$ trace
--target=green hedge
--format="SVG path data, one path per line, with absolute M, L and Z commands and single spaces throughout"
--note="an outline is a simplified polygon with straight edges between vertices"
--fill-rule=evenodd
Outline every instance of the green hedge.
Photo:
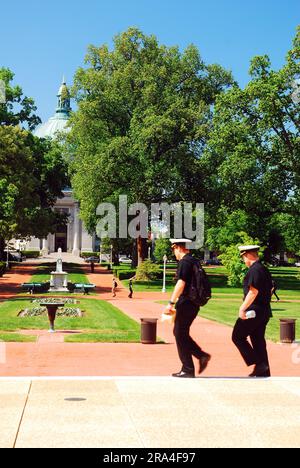
M 40 251 L 31 251 L 27 250 L 29 251 L 22 251 L 22 256 L 25 256 L 27 258 L 39 258 L 40 255 Z
M 123 280 L 133 278 L 131 277 L 135 276 L 136 271 L 132 269 L 133 270 L 119 270 L 117 274 L 117 278 L 118 277 L 120 281 Z
M 1 276 L 5 273 L 6 267 L 6 263 L 4 262 L 0 262 L 0 277 L 3 277 Z
M 80 256 L 83 258 L 87 258 L 93 256 L 98 256 L 99 258 L 99 252 L 82 252 Z

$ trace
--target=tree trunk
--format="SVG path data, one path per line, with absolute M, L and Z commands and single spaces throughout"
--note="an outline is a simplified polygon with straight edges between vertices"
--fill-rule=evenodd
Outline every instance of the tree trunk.
M 138 265 L 138 261 L 137 246 L 137 242 L 136 240 L 133 244 L 132 249 L 132 262 L 131 266 L 132 268 L 136 268 Z
M 113 259 L 113 263 L 114 265 L 119 266 L 119 251 L 114 249 L 113 248 L 113 253 L 112 255 Z
M 147 243 L 147 239 L 143 238 L 140 235 L 137 239 L 137 247 L 138 261 L 138 265 L 146 259 L 148 254 Z

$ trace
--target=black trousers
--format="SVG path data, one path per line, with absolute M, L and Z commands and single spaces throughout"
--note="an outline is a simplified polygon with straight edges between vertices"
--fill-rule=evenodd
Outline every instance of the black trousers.
M 254 364 L 260 364 L 264 363 L 269 365 L 265 336 L 266 327 L 269 321 L 269 317 L 261 316 L 256 317 L 251 319 L 243 320 L 239 318 L 236 323 L 232 335 L 232 340 L 240 352 L 247 366 L 250 366 Z M 251 345 L 248 340 L 249 336 Z
M 275 296 L 278 301 L 280 301 L 280 299 L 277 294 L 275 289 L 274 288 L 273 293 L 272 295 L 276 295 Z
M 174 334 L 176 341 L 178 353 L 180 359 L 182 363 L 182 371 L 187 372 L 195 372 L 192 356 L 194 356 L 198 359 L 207 355 L 194 340 L 190 337 L 190 327 L 197 316 L 198 315 L 199 307 L 195 306 L 192 302 L 184 298 L 180 298 L 176 305 L 176 316 L 174 326 Z

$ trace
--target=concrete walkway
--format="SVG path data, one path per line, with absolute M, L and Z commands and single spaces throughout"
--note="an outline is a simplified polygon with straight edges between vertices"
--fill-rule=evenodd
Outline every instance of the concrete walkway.
M 269 447 L 300 447 L 300 377 L 274 377 L 267 379 L 221 378 L 245 376 L 248 371 L 230 339 L 231 328 L 198 317 L 193 324 L 192 335 L 214 357 L 205 373 L 198 379 L 176 379 L 166 376 L 180 368 L 171 326 L 165 323 L 158 323 L 158 334 L 167 343 L 154 345 L 110 343 L 64 343 L 64 337 L 73 332 L 65 330 L 49 335 L 46 330 L 23 331 L 37 336 L 37 343 L 0 343 L 0 375 L 9 377 L 0 377 L 0 448 L 62 448 L 67 447 L 126 448 Z M 112 276 L 97 269 L 95 275 L 89 275 L 89 279 L 98 286 L 96 298 L 106 299 L 136 320 L 142 317 L 159 317 L 163 306 L 154 302 L 165 297 L 160 293 L 136 293 L 133 300 L 127 299 L 128 292 L 120 285 L 116 298 L 112 298 L 110 291 Z M 300 376 L 300 351 L 298 345 L 283 345 L 268 343 L 273 375 Z M 28 280 L 35 266 L 24 265 L 21 270 L 9 272 L 0 285 L 2 299 L 14 295 L 18 283 Z M 88 274 L 89 266 L 82 266 Z
M 59 257 L 59 254 L 56 252 L 52 253 L 46 254 L 35 259 L 28 259 L 24 262 L 25 264 L 29 263 L 34 265 L 38 265 L 44 263 L 55 263 Z M 78 256 L 76 256 L 71 253 L 62 252 L 60 255 L 63 263 L 68 263 L 83 264 L 85 263 L 83 258 Z
M 107 448 L 191 448 L 214 447 L 300 447 L 300 379 L 233 380 L 215 379 L 176 380 L 169 378 L 104 378 L 98 379 L 50 379 L 0 379 L 0 448 L 79 448 L 84 447 Z

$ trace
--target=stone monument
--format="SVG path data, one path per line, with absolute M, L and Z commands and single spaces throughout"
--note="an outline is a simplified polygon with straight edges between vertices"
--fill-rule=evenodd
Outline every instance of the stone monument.
M 60 247 L 58 250 L 58 258 L 56 264 L 56 271 L 52 271 L 51 273 L 50 284 L 50 292 L 68 292 L 68 287 L 67 289 L 68 281 L 68 275 L 67 273 L 63 271 L 61 253 L 62 255 L 62 250 Z

